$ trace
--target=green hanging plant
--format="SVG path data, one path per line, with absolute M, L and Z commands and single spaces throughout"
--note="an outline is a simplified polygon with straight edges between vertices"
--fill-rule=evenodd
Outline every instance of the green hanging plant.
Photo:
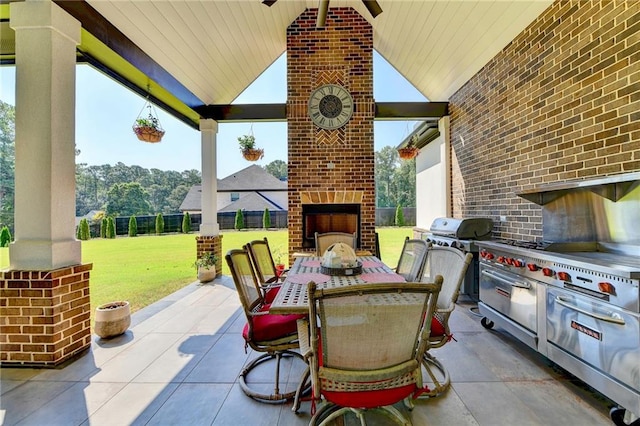
M 138 139 L 145 142 L 154 143 L 160 142 L 165 133 L 157 117 L 157 112 L 147 98 L 144 105 L 133 125 L 132 128 Z M 142 116 L 142 112 L 146 107 L 148 110 L 148 115 L 145 117 Z M 150 91 L 149 86 L 146 90 Z
M 243 157 L 249 161 L 256 161 L 264 157 L 264 150 L 255 147 L 255 137 L 251 134 L 237 137 Z

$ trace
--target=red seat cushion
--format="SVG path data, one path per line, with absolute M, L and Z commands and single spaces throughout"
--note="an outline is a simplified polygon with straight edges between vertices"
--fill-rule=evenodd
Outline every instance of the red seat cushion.
M 297 320 L 306 317 L 302 314 L 278 315 L 266 315 L 256 316 L 252 318 L 253 326 L 253 340 L 258 341 L 265 341 L 274 340 L 297 332 Z M 244 328 L 242 333 L 245 340 L 249 340 L 249 324 L 247 323 Z M 268 312 L 270 305 L 265 305 L 261 308 L 261 312 Z
M 322 393 L 328 401 L 340 406 L 345 407 L 363 408 L 364 409 L 380 407 L 388 405 L 392 405 L 401 400 L 412 395 L 417 389 L 417 385 L 413 383 L 401 387 L 389 389 L 370 391 L 352 392 L 322 391 Z M 318 345 L 318 360 L 319 366 L 323 366 L 322 351 L 322 342 L 319 334 Z
M 430 337 L 440 337 L 445 335 L 446 331 L 444 326 L 440 320 L 434 315 L 432 318 L 431 329 Z
M 343 392 L 323 391 L 322 393 L 327 400 L 337 405 L 345 407 L 364 408 L 366 409 L 380 407 L 388 405 L 392 405 L 410 396 L 415 392 L 417 388 L 415 384 L 411 384 L 401 387 L 382 390 L 355 392 Z

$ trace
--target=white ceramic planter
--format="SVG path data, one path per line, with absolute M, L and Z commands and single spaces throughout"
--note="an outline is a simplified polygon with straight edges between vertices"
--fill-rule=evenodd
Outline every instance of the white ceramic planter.
M 130 305 L 128 301 L 115 301 L 100 306 L 96 309 L 94 330 L 95 334 L 102 338 L 109 338 L 117 336 L 124 333 L 129 327 L 131 322 L 130 315 Z
M 198 267 L 198 271 L 197 276 L 198 279 L 201 283 L 213 281 L 215 279 L 216 275 L 216 270 L 215 266 L 212 266 L 208 268 L 202 267 Z

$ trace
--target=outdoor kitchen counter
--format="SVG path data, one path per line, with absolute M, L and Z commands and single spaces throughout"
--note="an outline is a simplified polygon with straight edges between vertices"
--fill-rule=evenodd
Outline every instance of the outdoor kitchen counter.
M 573 266 L 581 267 L 585 261 L 600 267 L 603 272 L 630 279 L 640 279 L 640 264 L 638 256 L 599 251 L 571 251 L 567 252 L 536 250 L 514 246 L 508 246 L 511 251 L 527 256 L 531 256 L 533 252 L 538 258 L 553 262 L 561 263 Z M 479 241 L 477 244 L 482 247 L 504 248 L 505 244 L 495 241 Z
M 307 286 L 308 282 L 313 281 L 318 284 L 318 288 L 331 288 L 375 282 L 405 282 L 404 278 L 396 273 L 375 256 L 360 256 L 356 259 L 362 263 L 362 274 L 347 276 L 335 276 L 323 274 L 320 266 L 322 257 L 301 257 L 296 259 L 280 289 L 277 295 L 271 304 L 269 313 L 278 314 L 308 313 L 308 303 Z

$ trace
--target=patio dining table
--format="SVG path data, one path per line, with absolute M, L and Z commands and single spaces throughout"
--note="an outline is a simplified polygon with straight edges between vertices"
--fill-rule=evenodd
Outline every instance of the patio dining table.
M 313 281 L 321 288 L 332 288 L 366 283 L 381 282 L 405 282 L 405 278 L 396 273 L 375 256 L 360 256 L 356 259 L 362 263 L 362 273 L 355 275 L 329 275 L 321 272 L 321 257 L 300 257 L 295 260 L 271 305 L 269 312 L 275 314 L 309 313 L 307 287 L 308 282 Z

